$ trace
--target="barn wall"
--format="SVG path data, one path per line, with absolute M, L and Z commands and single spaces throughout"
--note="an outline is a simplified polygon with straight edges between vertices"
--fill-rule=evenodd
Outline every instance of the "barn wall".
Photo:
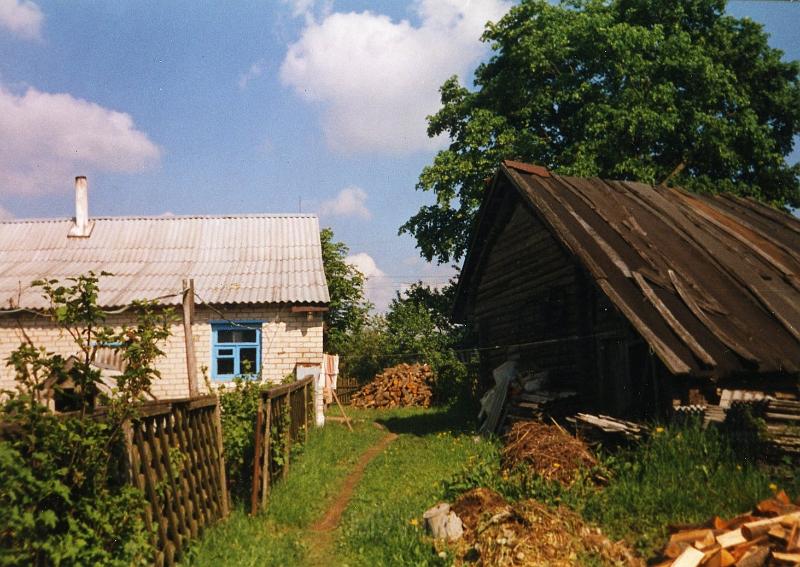
M 588 361 L 582 342 L 574 339 L 582 333 L 579 315 L 584 299 L 577 266 L 542 223 L 526 208 L 519 204 L 514 209 L 505 227 L 501 230 L 483 263 L 473 302 L 473 312 L 481 348 L 499 346 L 506 347 L 482 351 L 482 373 L 488 380 L 491 370 L 514 353 L 520 353 L 520 367 L 550 371 L 551 381 L 563 387 L 577 388 L 582 385 L 580 377 Z
M 206 392 L 207 388 L 202 377 L 202 368 L 211 366 L 211 322 L 224 319 L 237 320 L 262 321 L 262 373 L 269 381 L 278 382 L 293 371 L 297 362 L 321 364 L 323 350 L 322 317 L 320 313 L 312 313 L 310 319 L 306 313 L 291 313 L 289 306 L 230 305 L 217 308 L 223 315 L 204 306 L 196 307 L 193 329 L 200 390 Z M 12 350 L 18 348 L 26 334 L 36 346 L 43 346 L 49 351 L 66 357 L 75 353 L 77 348 L 69 335 L 60 331 L 45 318 L 25 314 L 17 316 L 0 315 L 0 390 L 14 388 L 13 372 L 5 363 Z M 154 384 L 153 393 L 158 398 L 186 397 L 188 393 L 183 326 L 180 317 L 176 316 L 175 322 L 170 326 L 171 334 L 161 349 L 166 353 L 156 364 L 163 377 Z M 116 328 L 133 323 L 133 317 L 128 313 L 109 316 L 107 324 Z

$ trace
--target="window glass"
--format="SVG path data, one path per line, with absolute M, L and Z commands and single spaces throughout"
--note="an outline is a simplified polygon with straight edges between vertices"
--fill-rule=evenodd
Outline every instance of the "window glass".
M 240 323 L 235 322 L 231 323 L 212 323 L 212 378 L 219 380 L 229 380 L 236 376 L 243 375 L 254 375 L 259 373 L 260 367 L 261 332 L 260 323 L 252 323 L 246 322 Z
M 232 375 L 234 372 L 234 358 L 218 358 L 216 367 L 218 375 Z

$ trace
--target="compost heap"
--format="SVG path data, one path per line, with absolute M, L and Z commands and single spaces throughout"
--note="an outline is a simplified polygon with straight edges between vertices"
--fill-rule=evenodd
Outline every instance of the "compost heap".
M 661 553 L 659 567 L 676 565 L 685 566 L 767 566 L 800 565 L 800 502 L 792 503 L 785 492 L 781 491 L 772 498 L 762 501 L 750 512 L 728 520 L 716 517 L 701 525 L 672 527 L 670 539 Z
M 577 514 L 563 507 L 552 509 L 532 499 L 509 504 L 498 494 L 486 488 L 478 488 L 462 494 L 451 508 L 463 522 L 464 538 L 449 548 L 457 554 L 458 562 L 485 566 L 562 567 L 579 565 L 590 556 L 600 557 L 603 563 L 636 567 L 643 567 L 645 563 L 621 542 L 615 543 L 606 538 L 599 529 L 587 526 Z
M 374 380 L 363 387 L 351 397 L 351 404 L 356 407 L 369 408 L 389 408 L 411 406 L 429 407 L 432 399 L 431 385 L 433 380 L 432 372 L 429 366 L 425 364 L 400 364 L 393 367 L 385 369 L 382 373 L 376 376 Z
M 597 461 L 582 441 L 568 434 L 557 426 L 533 421 L 520 421 L 513 424 L 504 437 L 502 460 L 503 467 L 508 471 L 523 466 L 546 479 L 567 485 L 572 482 L 584 471 L 595 466 Z

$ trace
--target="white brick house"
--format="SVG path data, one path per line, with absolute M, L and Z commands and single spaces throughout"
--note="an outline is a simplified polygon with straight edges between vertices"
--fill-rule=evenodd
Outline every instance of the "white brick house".
M 175 308 L 176 317 L 164 349 L 165 355 L 156 363 L 163 376 L 152 392 L 159 398 L 187 397 L 188 388 L 184 334 L 181 318 L 183 279 L 193 279 L 197 296 L 192 330 L 199 377 L 204 370 L 212 384 L 226 382 L 243 369 L 246 360 L 268 381 L 279 381 L 300 363 L 321 363 L 323 348 L 323 314 L 329 299 L 322 261 L 318 219 L 312 215 L 273 215 L 87 218 L 85 178 L 76 179 L 76 219 L 41 219 L 0 221 L 0 390 L 14 386 L 12 370 L 4 365 L 11 351 L 19 346 L 25 332 L 35 344 L 68 357 L 77 350 L 68 335 L 60 333 L 47 319 L 36 314 L 46 306 L 39 290 L 30 286 L 33 280 L 44 278 L 64 279 L 93 271 L 114 274 L 100 279 L 99 305 L 110 311 L 118 311 L 135 300 L 169 296 L 159 302 Z M 108 324 L 119 327 L 132 319 L 129 312 L 109 315 Z M 201 393 L 207 389 L 202 378 L 198 379 Z

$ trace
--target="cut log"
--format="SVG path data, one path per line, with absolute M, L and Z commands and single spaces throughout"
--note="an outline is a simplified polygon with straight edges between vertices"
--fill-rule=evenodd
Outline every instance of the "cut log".
M 776 525 L 780 525 L 785 522 L 790 524 L 795 522 L 800 521 L 800 512 L 795 512 L 744 524 L 741 528 L 741 532 L 746 539 L 751 540 L 767 533 L 772 526 Z
M 747 542 L 747 540 L 742 533 L 742 529 L 737 529 L 717 535 L 717 541 L 723 549 L 731 548 Z
M 673 563 L 671 567 L 698 567 L 705 557 L 705 554 L 691 546 L 688 546 L 683 552 Z

